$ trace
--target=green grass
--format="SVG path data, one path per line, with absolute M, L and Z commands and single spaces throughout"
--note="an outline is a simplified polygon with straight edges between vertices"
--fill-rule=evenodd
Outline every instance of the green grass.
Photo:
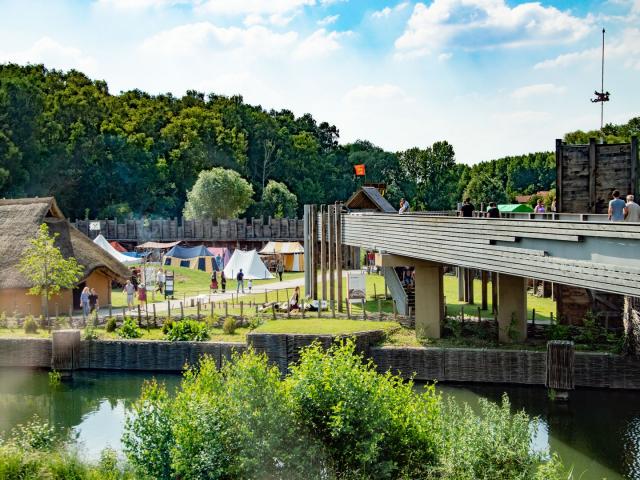
M 194 270 L 183 267 L 164 267 L 166 270 L 173 271 L 175 275 L 174 297 L 177 299 L 204 294 L 209 294 L 210 290 L 210 274 L 199 270 Z M 111 297 L 113 308 L 126 306 L 126 296 L 121 289 L 114 289 Z M 267 285 L 278 283 L 277 277 L 273 279 L 259 280 L 253 280 L 253 288 L 262 289 Z M 165 300 L 161 294 L 148 291 L 147 298 L 149 303 L 160 302 Z M 283 276 L 283 281 L 304 277 L 304 272 L 285 272 Z M 235 292 L 237 284 L 236 279 L 228 279 L 226 288 L 227 292 Z M 246 290 L 246 280 L 245 282 L 245 292 Z M 218 283 L 220 277 L 218 274 Z
M 319 319 L 305 319 L 275 320 L 269 321 L 258 327 L 254 332 L 261 333 L 279 333 L 302 334 L 331 334 L 335 335 L 355 333 L 364 331 L 381 330 L 388 332 L 395 330 L 400 326 L 394 322 L 359 321 L 355 320 L 329 319 L 325 318 Z

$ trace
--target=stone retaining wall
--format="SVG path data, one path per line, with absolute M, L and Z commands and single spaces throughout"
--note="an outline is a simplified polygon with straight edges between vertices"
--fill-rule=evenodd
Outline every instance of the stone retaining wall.
M 2 338 L 0 341 L 0 367 L 17 367 L 48 368 L 51 366 L 52 351 L 52 343 L 50 339 L 27 338 L 14 339 L 12 338 Z

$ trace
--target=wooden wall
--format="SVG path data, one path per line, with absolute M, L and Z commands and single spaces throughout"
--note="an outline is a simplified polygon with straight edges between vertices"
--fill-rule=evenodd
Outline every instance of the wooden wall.
M 638 138 L 633 136 L 631 144 L 598 144 L 595 139 L 591 139 L 589 145 L 567 145 L 560 140 L 556 140 L 557 198 L 557 210 L 562 213 L 585 213 L 606 214 L 613 190 L 619 190 L 623 199 L 628 194 L 638 195 Z M 557 304 L 558 316 L 563 323 L 580 324 L 585 315 L 590 311 L 602 318 L 617 324 L 621 323 L 624 298 L 620 295 L 610 294 L 606 295 L 584 289 L 557 285 Z

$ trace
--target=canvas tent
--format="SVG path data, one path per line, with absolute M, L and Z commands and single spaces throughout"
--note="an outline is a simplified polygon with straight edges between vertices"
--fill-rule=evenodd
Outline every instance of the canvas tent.
M 254 280 L 263 279 L 270 279 L 274 278 L 260 258 L 256 250 L 249 251 L 235 250 L 231 258 L 224 269 L 225 276 L 230 279 L 234 279 L 241 268 L 244 274 L 244 279 L 250 279 Z
M 141 263 L 142 259 L 128 256 L 116 250 L 106 239 L 101 233 L 92 241 L 97 245 L 117 260 L 122 263 L 126 265 L 131 265 Z
M 164 257 L 164 265 L 170 266 L 192 268 L 190 269 L 205 271 L 210 273 L 216 270 L 215 265 L 215 258 L 204 245 L 193 247 L 184 247 L 177 245 L 168 251 Z
M 222 270 L 226 264 L 227 264 L 231 257 L 231 253 L 228 248 L 220 247 L 207 247 L 208 251 L 216 257 L 216 259 L 220 258 L 220 262 L 218 265 L 218 270 Z
M 259 252 L 262 255 L 266 255 L 275 256 L 283 262 L 285 271 L 299 272 L 304 270 L 304 247 L 298 242 L 270 242 Z
M 128 252 L 127 251 L 119 242 L 115 241 L 111 241 L 109 242 L 112 247 L 119 252 L 124 253 Z

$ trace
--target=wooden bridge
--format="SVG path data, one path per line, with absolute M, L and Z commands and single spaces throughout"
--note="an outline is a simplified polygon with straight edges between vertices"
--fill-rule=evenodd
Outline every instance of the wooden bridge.
M 243 243 L 278 241 L 303 241 L 303 219 L 279 219 L 269 218 L 266 224 L 261 218 L 221 220 L 216 221 L 208 220 L 175 219 L 139 219 L 122 221 L 112 220 L 76 220 L 73 225 L 92 239 L 100 233 L 108 239 L 127 244 L 140 244 L 148 241 L 163 242 L 183 241 L 188 242 L 212 242 Z M 101 229 L 93 230 L 89 227 L 93 224 Z
M 520 338 L 526 337 L 526 279 L 530 278 L 559 284 L 640 298 L 640 223 L 606 222 L 601 215 L 557 214 L 542 216 L 497 219 L 452 217 L 445 214 L 432 215 L 428 213 L 402 214 L 364 212 L 360 213 L 345 213 L 332 205 L 319 216 L 311 205 L 306 211 L 308 218 L 306 245 L 311 247 L 310 269 L 315 270 L 315 258 L 324 250 L 329 253 L 334 242 L 333 252 L 342 251 L 341 244 L 377 251 L 377 264 L 385 267 L 414 265 L 416 273 L 416 331 L 418 335 L 439 338 L 443 311 L 442 266 L 449 265 L 497 273 L 498 318 L 501 338 L 506 340 L 515 325 Z M 314 238 L 319 241 L 319 253 L 313 255 Z M 310 291 L 318 294 L 310 274 L 309 283 Z

